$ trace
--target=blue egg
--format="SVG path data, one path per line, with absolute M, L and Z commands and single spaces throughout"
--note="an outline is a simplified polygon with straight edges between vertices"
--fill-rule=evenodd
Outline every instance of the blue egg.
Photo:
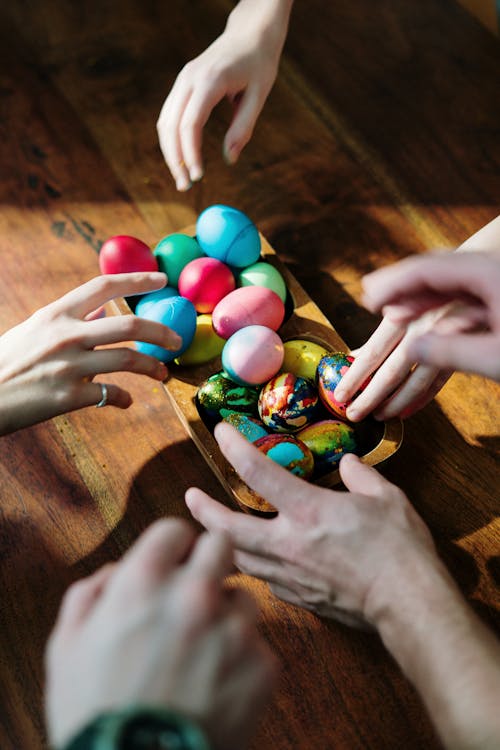
M 175 351 L 171 351 L 156 345 L 144 342 L 136 342 L 138 351 L 157 358 L 165 363 L 170 362 L 185 351 L 190 345 L 195 335 L 197 314 L 193 304 L 187 299 L 181 296 L 173 296 L 168 298 L 159 300 L 148 306 L 140 317 L 161 323 L 172 329 L 181 337 L 183 342 L 181 347 Z
M 179 296 L 178 290 L 172 287 L 167 286 L 159 290 L 142 295 L 136 304 L 135 313 L 140 317 L 145 317 L 145 313 L 149 306 L 161 300 L 170 298 L 174 296 Z
M 196 226 L 196 238 L 203 251 L 208 255 L 236 268 L 243 268 L 256 262 L 260 256 L 261 244 L 259 233 L 255 225 L 242 211 L 229 206 L 216 204 L 207 208 L 199 215 Z

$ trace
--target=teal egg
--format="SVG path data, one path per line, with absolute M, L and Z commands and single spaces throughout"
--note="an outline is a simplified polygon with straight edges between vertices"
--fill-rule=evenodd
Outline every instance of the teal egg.
M 197 392 L 197 403 L 202 414 L 212 422 L 217 422 L 234 412 L 242 413 L 251 416 L 257 416 L 257 408 L 259 389 L 252 386 L 238 384 L 221 371 L 210 376 L 199 388 Z
M 297 437 L 308 446 L 314 456 L 315 472 L 319 476 L 335 469 L 343 456 L 347 453 L 356 453 L 358 449 L 355 431 L 351 426 L 341 420 L 329 420 L 320 421 L 307 426 L 297 433 Z
M 259 286 L 268 288 L 275 292 L 284 303 L 287 296 L 287 290 L 285 282 L 281 274 L 271 263 L 260 261 L 241 270 L 237 275 L 237 283 L 239 287 L 252 286 Z
M 135 314 L 140 317 L 144 317 L 146 310 L 153 304 L 161 300 L 180 295 L 176 289 L 170 286 L 166 286 L 159 290 L 142 295 L 135 305 Z
M 258 260 L 261 249 L 260 235 L 254 223 L 241 211 L 228 205 L 216 204 L 207 208 L 199 215 L 196 226 L 196 236 L 200 246 L 205 254 L 215 258 L 230 266 L 238 268 L 243 268 L 254 263 Z
M 305 443 L 293 436 L 288 434 L 270 434 L 257 440 L 254 444 L 259 450 L 271 459 L 292 473 L 304 479 L 307 479 L 312 476 L 314 468 L 314 459 L 312 453 Z
M 174 352 L 159 346 L 140 341 L 136 342 L 137 351 L 155 357 L 165 363 L 170 362 L 185 351 L 190 345 L 194 337 L 196 329 L 196 310 L 190 301 L 180 296 L 174 296 L 151 303 L 140 317 L 162 323 L 176 332 L 182 339 L 182 346 Z
M 166 236 L 158 243 L 153 252 L 158 264 L 159 270 L 167 274 L 168 284 L 177 288 L 180 273 L 189 262 L 203 256 L 204 254 L 196 239 L 187 235 L 180 233 L 175 233 Z
M 251 442 L 254 442 L 261 438 L 266 436 L 268 433 L 263 424 L 259 420 L 245 414 L 236 412 L 231 412 L 224 417 L 224 421 L 227 422 L 233 426 L 246 438 Z

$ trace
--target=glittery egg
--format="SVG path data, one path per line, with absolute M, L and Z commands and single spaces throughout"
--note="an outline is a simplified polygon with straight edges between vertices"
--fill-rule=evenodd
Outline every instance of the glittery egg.
M 312 475 L 314 468 L 314 459 L 311 451 L 304 443 L 292 435 L 278 434 L 271 434 L 259 439 L 254 444 L 259 450 L 271 459 L 292 473 L 302 478 L 307 479 Z
M 278 372 L 281 366 L 283 358 L 283 345 L 279 335 L 266 326 L 252 325 L 241 328 L 237 331 L 227 340 L 222 353 L 222 366 L 230 378 L 240 383 L 250 385 L 260 385 L 266 382 Z
M 354 360 L 353 357 L 342 352 L 334 352 L 323 357 L 318 364 L 317 375 L 318 392 L 321 400 L 328 410 L 336 416 L 347 420 L 346 411 L 353 399 L 347 402 L 343 403 L 338 402 L 334 396 L 334 392 L 340 381 Z M 369 382 L 370 378 L 361 386 L 360 390 L 363 390 Z
M 251 442 L 254 442 L 268 435 L 268 433 L 261 421 L 242 413 L 232 412 L 224 417 L 224 420 L 233 426 L 246 438 Z
M 294 432 L 304 427 L 314 418 L 318 401 L 318 393 L 313 383 L 305 378 L 297 377 L 291 373 L 281 373 L 267 382 L 260 392 L 258 407 L 261 419 L 266 426 L 276 432 Z
M 297 437 L 309 447 L 314 456 L 315 468 L 315 473 L 321 475 L 333 470 L 344 454 L 357 452 L 357 443 L 354 429 L 344 422 L 337 420 L 323 420 L 307 426 L 298 433 Z
M 238 384 L 231 379 L 223 372 L 218 372 L 209 377 L 199 388 L 197 392 L 197 402 L 203 414 L 211 421 L 219 421 L 232 412 L 238 412 L 253 416 L 257 416 L 257 408 L 259 389 L 251 386 Z
M 317 366 L 322 357 L 328 354 L 329 350 L 319 344 L 303 339 L 295 339 L 284 342 L 284 358 L 282 368 L 283 372 L 291 372 L 295 375 L 315 381 L 316 377 Z

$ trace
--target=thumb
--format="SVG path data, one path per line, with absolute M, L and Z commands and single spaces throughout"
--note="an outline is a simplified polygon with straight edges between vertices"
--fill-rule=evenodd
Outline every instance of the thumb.
M 497 380 L 500 379 L 500 340 L 492 334 L 459 334 L 451 336 L 447 336 L 429 333 L 414 340 L 409 346 L 409 356 L 414 357 L 416 361 L 435 366 L 441 369 L 452 369 L 467 372 L 474 372 Z
M 355 454 L 346 454 L 340 461 L 339 469 L 341 478 L 347 489 L 352 492 L 370 496 L 382 496 L 392 489 L 394 489 L 394 485 L 384 478 L 376 469 L 364 463 Z

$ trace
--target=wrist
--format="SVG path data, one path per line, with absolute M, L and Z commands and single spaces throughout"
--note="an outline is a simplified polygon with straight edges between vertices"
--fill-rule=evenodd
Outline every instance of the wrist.
M 230 33 L 241 33 L 246 39 L 253 29 L 260 42 L 265 42 L 266 38 L 279 48 L 277 53 L 280 53 L 285 40 L 292 8 L 293 0 L 241 0 L 227 18 L 226 30 Z

